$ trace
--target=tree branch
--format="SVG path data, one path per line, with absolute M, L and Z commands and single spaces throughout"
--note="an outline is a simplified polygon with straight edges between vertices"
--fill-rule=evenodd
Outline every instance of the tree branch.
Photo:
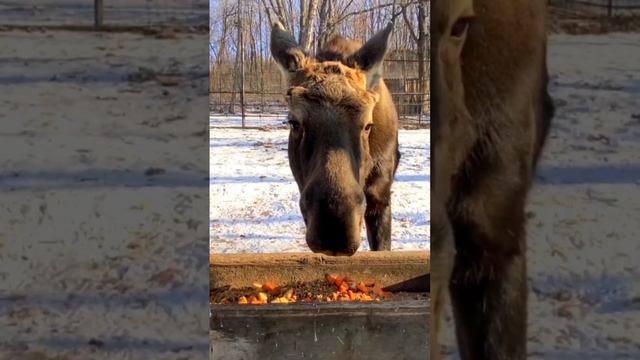
M 407 7 L 404 7 L 402 11 L 403 18 L 407 27 L 408 30 L 411 37 L 416 43 L 419 41 L 418 36 L 414 31 L 414 30 L 406 12 Z

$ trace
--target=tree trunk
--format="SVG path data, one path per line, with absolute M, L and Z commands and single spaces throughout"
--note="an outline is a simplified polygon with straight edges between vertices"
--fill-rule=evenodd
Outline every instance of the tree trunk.
M 319 23 L 317 35 L 317 40 L 316 44 L 318 49 L 322 48 L 332 33 L 333 26 L 331 23 L 333 16 L 333 4 L 332 0 L 322 0 L 322 1 L 318 18 L 319 18 Z
M 312 42 L 312 38 L 314 26 L 314 21 L 317 16 L 318 0 L 300 0 L 301 12 L 300 16 L 299 41 L 300 46 L 306 53 L 310 50 Z M 308 2 L 308 7 L 303 5 Z

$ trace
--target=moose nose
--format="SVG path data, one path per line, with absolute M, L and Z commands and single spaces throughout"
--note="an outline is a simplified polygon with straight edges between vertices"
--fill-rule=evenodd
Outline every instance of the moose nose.
M 352 192 L 348 195 L 338 196 L 317 191 L 305 198 L 301 206 L 306 225 L 306 241 L 312 251 L 334 256 L 344 255 L 349 256 L 354 254 L 359 249 L 361 238 L 361 230 L 363 222 L 366 200 L 361 190 Z

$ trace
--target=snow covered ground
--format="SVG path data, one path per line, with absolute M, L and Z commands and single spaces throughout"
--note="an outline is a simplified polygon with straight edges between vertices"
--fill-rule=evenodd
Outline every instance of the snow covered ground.
M 210 161 L 211 251 L 219 253 L 246 252 L 284 252 L 309 251 L 304 239 L 304 224 L 298 207 L 299 193 L 288 164 L 287 152 L 288 130 L 281 116 L 273 115 L 260 118 L 248 118 L 246 124 L 250 129 L 238 128 L 241 120 L 237 117 L 211 116 L 210 121 Z M 392 250 L 429 249 L 429 129 L 415 130 L 401 130 L 399 135 L 401 159 L 392 190 L 392 210 L 393 214 L 392 233 Z M 368 250 L 366 233 L 363 228 L 361 250 Z
M 557 108 L 548 143 L 540 165 L 539 180 L 531 193 L 528 209 L 532 215 L 528 225 L 529 313 L 529 359 L 640 359 L 640 285 L 638 216 L 640 201 L 640 34 L 611 33 L 604 35 L 553 35 L 550 39 L 548 58 L 552 81 L 550 89 Z M 453 339 L 451 332 L 447 340 L 450 350 Z
M 207 35 L 179 34 L 173 39 L 157 39 L 136 34 L 53 31 L 0 31 L 0 77 L 1 163 L 0 184 L 0 359 L 128 359 L 204 359 L 207 351 L 208 245 L 207 224 L 202 215 L 209 207 L 203 194 L 207 185 L 206 141 L 208 64 L 206 51 Z M 149 75 L 170 73 L 180 74 L 179 84 L 172 87 L 162 87 Z

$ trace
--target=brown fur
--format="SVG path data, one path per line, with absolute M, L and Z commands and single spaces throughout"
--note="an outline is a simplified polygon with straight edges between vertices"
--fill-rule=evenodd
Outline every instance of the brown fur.
M 433 59 L 434 125 L 432 241 L 432 274 L 431 283 L 433 304 L 432 333 L 432 359 L 440 359 L 438 340 L 441 316 L 447 293 L 451 296 L 461 359 L 524 359 L 526 355 L 526 318 L 525 201 L 553 111 L 547 91 L 546 54 L 546 2 L 527 0 L 433 0 L 432 5 Z M 475 17 L 463 38 L 451 36 L 454 22 L 471 16 Z
M 331 39 L 315 58 L 304 56 L 293 44 L 292 37 L 276 26 L 272 32 L 271 46 L 274 57 L 287 76 L 289 113 L 292 128 L 289 138 L 289 160 L 292 172 L 301 192 L 300 206 L 306 225 L 306 240 L 311 250 L 336 255 L 352 255 L 359 248 L 361 227 L 365 222 L 371 249 L 376 250 L 389 250 L 391 229 L 390 190 L 399 158 L 397 137 L 398 119 L 389 91 L 383 81 L 370 87 L 372 66 L 361 66 L 362 54 L 359 50 L 367 50 L 368 46 L 338 36 Z M 381 60 L 384 54 L 376 54 L 380 57 L 369 61 L 375 64 Z M 365 130 L 369 123 L 373 124 L 372 130 Z

